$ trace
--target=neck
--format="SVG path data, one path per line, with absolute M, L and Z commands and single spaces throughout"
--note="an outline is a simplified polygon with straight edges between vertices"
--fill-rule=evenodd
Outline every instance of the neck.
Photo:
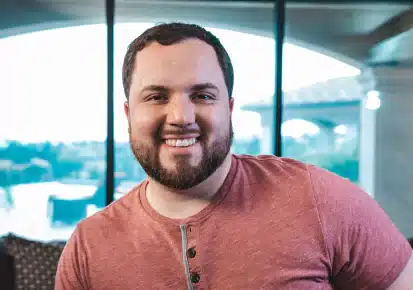
M 229 153 L 222 164 L 214 173 L 201 183 L 189 189 L 183 190 L 179 190 L 167 187 L 150 178 L 146 191 L 146 196 L 149 203 L 158 213 L 164 216 L 175 219 L 184 219 L 194 215 L 207 206 L 223 184 L 231 168 L 232 154 Z

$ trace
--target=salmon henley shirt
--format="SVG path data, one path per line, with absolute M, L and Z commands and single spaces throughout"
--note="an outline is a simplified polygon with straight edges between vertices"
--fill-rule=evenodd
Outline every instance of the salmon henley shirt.
M 395 281 L 406 265 L 412 252 L 410 245 L 381 208 L 371 197 L 349 181 L 325 170 L 290 159 L 271 156 L 233 155 L 231 168 L 223 184 L 209 205 L 198 213 L 183 220 L 171 219 L 161 215 L 148 204 L 145 191 L 148 181 L 144 181 L 124 196 L 97 213 L 81 221 L 66 244 L 59 262 L 55 286 L 55 290 L 68 290 L 197 289 L 364 289 L 378 290 L 387 288 Z

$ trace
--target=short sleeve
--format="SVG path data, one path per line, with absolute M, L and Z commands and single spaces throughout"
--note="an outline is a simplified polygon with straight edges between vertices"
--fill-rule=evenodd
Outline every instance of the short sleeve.
M 55 283 L 55 290 L 77 290 L 88 289 L 86 284 L 85 273 L 85 261 L 86 257 L 81 245 L 82 245 L 81 240 L 79 236 L 79 230 L 77 227 L 67 242 L 64 248 L 60 257 L 57 269 Z
M 407 240 L 391 221 L 389 217 L 374 199 L 354 184 L 347 180 L 325 170 L 312 166 L 308 167 L 313 188 L 314 199 L 318 210 L 321 227 L 323 231 L 327 251 L 329 255 L 331 271 L 331 280 L 340 289 L 387 289 L 397 278 L 408 263 L 412 250 Z

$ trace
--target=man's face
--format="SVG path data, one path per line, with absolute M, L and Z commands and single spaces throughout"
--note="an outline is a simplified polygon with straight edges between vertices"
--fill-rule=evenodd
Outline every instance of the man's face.
M 130 128 L 130 138 L 131 148 L 138 161 L 149 176 L 166 186 L 178 189 L 188 189 L 200 183 L 212 174 L 223 162 L 230 150 L 233 136 L 231 118 L 233 100 L 229 98 L 222 71 L 219 65 L 214 49 L 206 43 L 196 39 L 189 39 L 172 45 L 163 46 L 156 42 L 152 43 L 137 54 L 130 87 L 129 102 L 125 102 L 125 112 L 127 116 Z

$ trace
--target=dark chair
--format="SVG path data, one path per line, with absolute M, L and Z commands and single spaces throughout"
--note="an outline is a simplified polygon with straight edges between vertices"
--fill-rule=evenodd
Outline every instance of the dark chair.
M 14 264 L 14 260 L 12 256 L 8 254 L 8 252 L 6 248 L 0 238 L 0 285 L 2 290 L 13 290 L 15 289 L 14 285 L 15 279 Z
M 56 241 L 44 242 L 29 240 L 10 233 L 0 238 L 0 290 L 30 289 L 54 289 L 55 274 L 60 256 L 65 243 L 64 241 Z

